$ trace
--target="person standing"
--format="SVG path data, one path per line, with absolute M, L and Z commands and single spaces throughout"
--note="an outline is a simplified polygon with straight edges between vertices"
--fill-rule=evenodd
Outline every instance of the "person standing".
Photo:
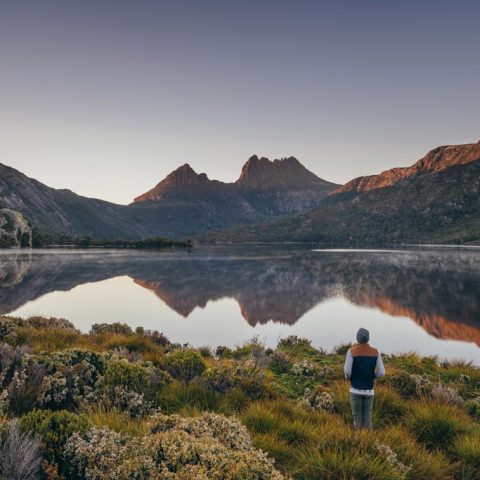
M 344 367 L 344 371 L 346 379 L 350 380 L 350 401 L 355 428 L 372 428 L 372 417 L 374 393 L 374 385 L 375 379 L 385 376 L 385 370 L 380 352 L 375 348 L 369 345 L 369 331 L 361 327 L 357 333 L 356 338 L 358 343 L 352 346 L 347 353 Z

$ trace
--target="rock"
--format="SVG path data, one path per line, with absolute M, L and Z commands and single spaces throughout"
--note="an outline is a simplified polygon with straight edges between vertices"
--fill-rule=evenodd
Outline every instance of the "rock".
M 32 247 L 32 229 L 29 223 L 21 213 L 14 210 L 6 209 L 0 209 L 0 247 Z

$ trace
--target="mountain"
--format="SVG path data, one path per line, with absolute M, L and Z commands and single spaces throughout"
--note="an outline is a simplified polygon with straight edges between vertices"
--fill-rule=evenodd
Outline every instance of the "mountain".
M 0 200 L 5 207 L 21 212 L 30 222 L 34 226 L 44 233 L 57 232 L 67 233 L 73 235 L 89 235 L 93 237 L 108 238 L 122 237 L 127 238 L 137 238 L 137 231 L 142 227 L 129 217 L 127 207 L 95 199 L 88 198 L 77 195 L 69 190 L 51 188 L 34 179 L 30 178 L 13 168 L 0 164 Z
M 466 145 L 444 146 L 435 148 L 410 167 L 393 169 L 374 176 L 356 178 L 327 195 L 316 208 L 306 213 L 251 228 L 238 228 L 223 232 L 214 232 L 201 236 L 201 240 L 232 241 L 309 241 L 329 245 L 371 245 L 400 242 L 405 243 L 431 243 L 480 242 L 480 142 Z
M 198 174 L 187 164 L 180 167 L 149 191 L 139 196 L 129 205 L 121 205 L 77 195 L 69 190 L 51 188 L 10 167 L 0 164 L 0 199 L 4 207 L 21 212 L 35 228 L 43 234 L 60 233 L 78 236 L 88 235 L 95 238 L 124 239 L 137 239 L 160 236 L 175 238 L 185 238 L 207 230 L 227 228 L 242 224 L 254 224 L 294 213 L 304 212 L 317 206 L 323 197 L 334 190 L 338 185 L 324 181 L 302 166 L 298 160 L 291 158 L 271 161 L 254 156 L 245 164 L 238 182 L 226 183 L 209 179 L 205 173 Z
M 302 212 L 315 208 L 326 195 L 339 186 L 323 180 L 305 168 L 298 160 L 293 157 L 271 161 L 264 157 L 258 158 L 255 154 L 246 163 L 238 180 L 232 184 L 211 180 L 204 173 L 198 174 L 187 164 L 183 165 L 146 193 L 137 197 L 134 202 L 133 207 L 142 220 L 167 235 L 189 236 L 201 232 L 269 221 L 275 218 Z
M 259 158 L 254 154 L 244 165 L 239 179 L 234 183 L 238 186 L 245 190 L 261 190 L 261 191 L 278 189 L 279 190 L 305 190 L 309 189 L 316 190 L 322 190 L 326 193 L 331 191 L 333 184 L 318 177 L 307 169 L 294 157 L 278 159 L 271 161 L 264 157 Z
M 225 184 L 221 182 L 210 180 L 205 173 L 198 174 L 186 163 L 171 173 L 164 179 L 149 191 L 135 198 L 133 202 L 154 201 L 159 201 L 197 190 L 208 190 L 221 189 Z

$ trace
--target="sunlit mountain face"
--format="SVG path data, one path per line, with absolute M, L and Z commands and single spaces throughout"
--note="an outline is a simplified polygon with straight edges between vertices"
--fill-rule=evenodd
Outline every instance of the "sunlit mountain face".
M 181 317 L 188 318 L 197 308 L 205 308 L 212 302 L 224 299 L 232 299 L 237 302 L 241 316 L 252 326 L 264 325 L 270 322 L 292 326 L 315 307 L 333 298 L 342 298 L 355 305 L 382 312 L 391 317 L 404 317 L 412 320 L 430 335 L 437 338 L 473 342 L 480 346 L 480 249 L 426 249 L 379 251 L 313 251 L 303 248 L 196 248 L 189 252 L 51 251 L 0 254 L 0 313 L 5 315 L 31 305 L 43 297 L 54 292 L 70 292 L 78 286 L 122 276 L 132 278 L 132 288 L 144 288 L 154 293 L 160 305 L 167 306 Z M 138 310 L 141 318 L 143 307 L 139 305 Z

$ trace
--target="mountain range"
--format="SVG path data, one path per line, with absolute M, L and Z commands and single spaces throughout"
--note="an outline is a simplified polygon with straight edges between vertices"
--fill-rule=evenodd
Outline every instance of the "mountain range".
M 149 191 L 139 196 L 129 205 L 119 205 L 101 200 L 83 197 L 69 190 L 51 188 L 10 167 L 0 164 L 0 200 L 3 207 L 21 212 L 41 233 L 55 232 L 79 236 L 85 235 L 97 238 L 114 238 L 137 239 L 159 236 L 181 238 L 195 235 L 205 230 L 229 228 L 241 224 L 259 223 L 287 215 L 303 212 L 316 207 L 324 197 L 339 186 L 321 179 L 307 169 L 294 157 L 271 161 L 253 155 L 244 165 L 239 179 L 232 184 L 209 179 L 205 173 L 198 174 L 187 164 L 180 167 Z
M 223 232 L 209 232 L 202 235 L 201 239 L 231 242 L 261 241 L 265 242 L 282 241 L 316 242 L 327 245 L 369 245 L 393 243 L 480 243 L 480 142 L 469 144 L 439 147 L 432 150 L 410 167 L 391 169 L 377 175 L 356 178 L 331 192 L 311 211 L 251 228 L 240 227 Z
M 376 175 L 356 178 L 341 186 L 324 180 L 308 170 L 294 157 L 272 160 L 254 155 L 244 165 L 237 182 L 227 183 L 209 179 L 205 173 L 198 174 L 187 164 L 182 165 L 150 190 L 138 196 L 128 205 L 119 205 L 101 200 L 83 197 L 69 190 L 51 188 L 10 167 L 0 164 L 0 201 L 2 207 L 22 213 L 40 234 L 62 234 L 100 238 L 140 239 L 159 236 L 181 239 L 196 237 L 199 241 L 232 242 L 259 241 L 306 241 L 326 244 L 351 245 L 405 242 L 453 242 L 480 243 L 480 143 L 437 147 L 410 167 L 392 169 Z

